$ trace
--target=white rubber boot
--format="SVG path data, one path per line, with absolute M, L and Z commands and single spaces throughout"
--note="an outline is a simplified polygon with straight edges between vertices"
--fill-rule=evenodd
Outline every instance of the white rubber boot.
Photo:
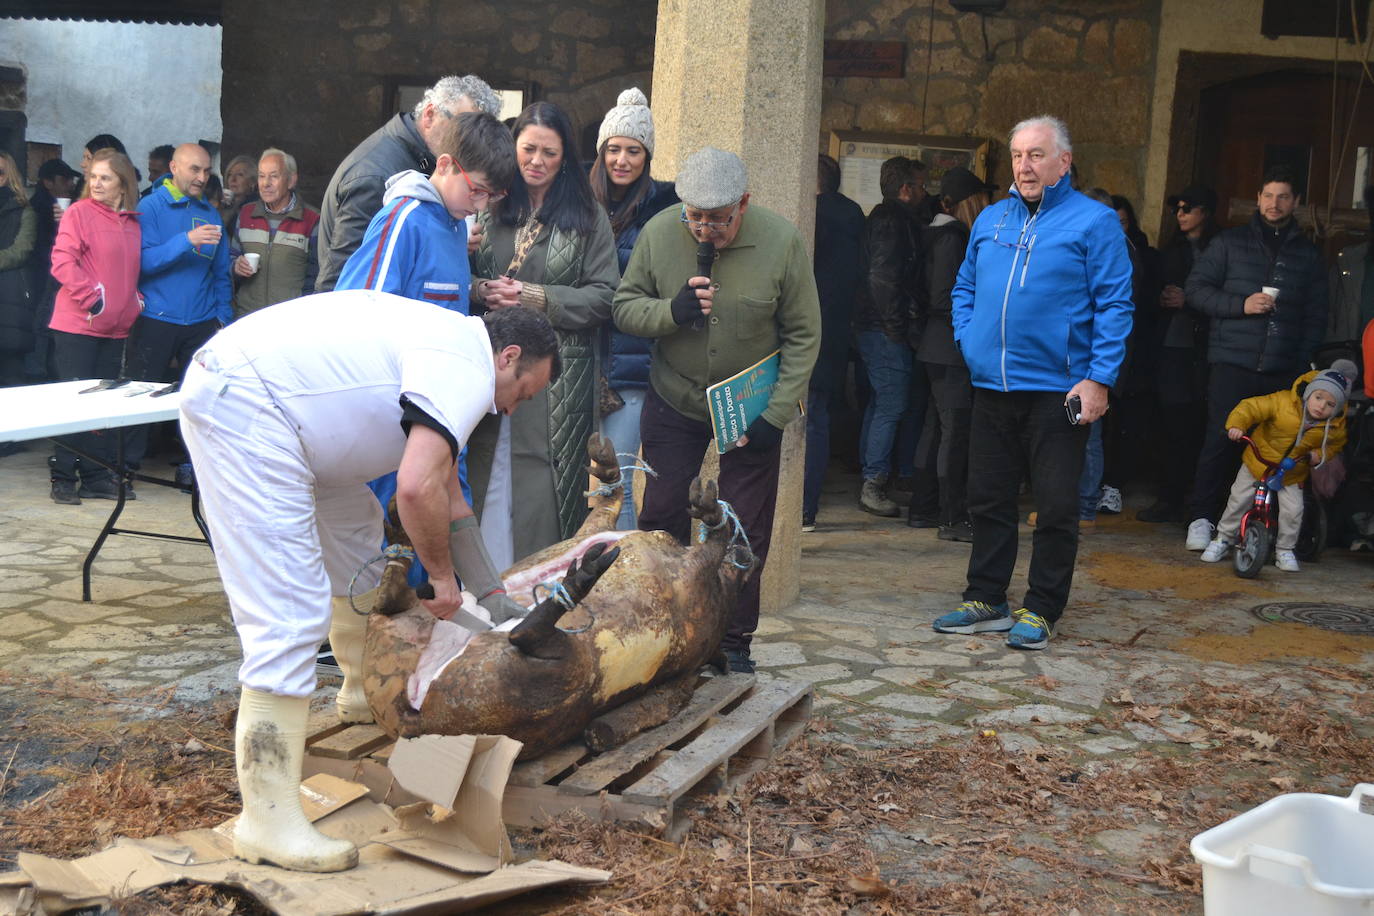
M 340 722 L 353 724 L 374 722 L 374 717 L 368 705 L 363 685 L 365 637 L 368 617 L 355 613 L 346 597 L 331 598 L 331 625 L 329 633 L 329 642 L 344 679 L 337 697 L 336 706 Z M 353 598 L 353 604 L 360 609 L 370 610 L 376 598 L 377 588 Z
M 244 687 L 241 692 L 236 729 L 236 754 L 237 772 L 243 807 L 234 835 L 234 856 L 253 864 L 264 862 L 292 870 L 312 872 L 336 872 L 354 867 L 358 860 L 357 848 L 349 841 L 329 838 L 314 828 L 303 814 L 299 792 L 310 698 L 282 697 Z

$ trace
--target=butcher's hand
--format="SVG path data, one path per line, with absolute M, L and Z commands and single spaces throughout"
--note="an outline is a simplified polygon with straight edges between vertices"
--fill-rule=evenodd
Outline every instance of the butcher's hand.
M 1108 388 L 1100 383 L 1089 379 L 1084 379 L 1070 389 L 1065 398 L 1065 404 L 1076 395 L 1081 399 L 1082 409 L 1080 423 L 1085 425 L 1096 421 L 1104 415 L 1108 406 Z
M 434 598 L 421 600 L 420 604 L 436 618 L 447 620 L 462 604 L 462 595 L 456 581 L 451 577 L 440 577 L 430 580 L 434 594 Z
M 477 520 L 473 515 L 450 523 L 450 549 L 453 566 L 462 580 L 464 587 L 476 597 L 479 605 L 488 611 L 495 626 L 512 618 L 526 616 L 528 610 L 510 598 L 505 591 L 503 583 L 489 556 L 481 535 Z

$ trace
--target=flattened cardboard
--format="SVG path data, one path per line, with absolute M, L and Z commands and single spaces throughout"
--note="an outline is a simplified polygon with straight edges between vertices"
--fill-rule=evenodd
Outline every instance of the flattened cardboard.
M 21 853 L 20 862 L 28 887 L 11 875 L 0 876 L 0 904 L 14 902 L 16 912 L 29 912 L 33 898 L 49 912 L 103 904 L 159 885 L 183 880 L 240 887 L 277 912 L 300 916 L 354 916 L 368 912 L 393 916 L 432 916 L 470 911 L 530 890 L 562 884 L 605 883 L 611 873 L 555 861 L 536 861 L 498 868 L 511 858 L 509 839 L 501 819 L 502 796 L 520 743 L 496 735 L 462 738 L 462 747 L 440 738 L 441 752 L 429 753 L 430 741 L 418 746 L 408 766 L 435 769 L 466 755 L 466 766 L 449 797 L 458 810 L 448 811 L 421 803 L 395 812 L 365 796 L 368 788 L 323 772 L 302 783 L 302 801 L 319 830 L 331 836 L 349 839 L 359 845 L 359 866 L 335 874 L 313 874 L 242 862 L 232 857 L 233 819 L 216 827 L 139 840 L 123 838 L 101 853 L 68 862 Z
M 397 741 L 388 760 L 388 767 L 401 787 L 419 797 L 444 808 L 452 809 L 462 784 L 468 777 L 468 769 L 479 738 L 470 735 L 454 736 L 426 735 L 415 738 L 404 738 Z

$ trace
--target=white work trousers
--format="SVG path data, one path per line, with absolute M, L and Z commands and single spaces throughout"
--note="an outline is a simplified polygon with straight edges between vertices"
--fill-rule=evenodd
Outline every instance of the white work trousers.
M 189 367 L 182 386 L 181 430 L 195 469 L 216 558 L 244 655 L 238 678 L 243 687 L 284 696 L 305 697 L 315 691 L 317 650 L 330 631 L 330 597 L 348 595 L 350 580 L 368 560 L 379 555 L 383 536 L 381 507 L 365 483 L 333 487 L 319 487 L 296 432 L 250 366 L 220 358 L 204 351 Z M 378 585 L 382 563 L 359 574 L 352 593 L 360 594 Z
M 1242 464 L 1238 471 L 1224 512 L 1217 525 L 1217 535 L 1234 542 L 1238 535 L 1241 519 L 1253 504 L 1256 479 L 1247 466 Z M 1296 484 L 1284 485 L 1277 493 L 1278 513 L 1278 535 L 1276 545 L 1277 549 L 1290 550 L 1295 548 L 1300 532 L 1304 510 L 1301 486 Z

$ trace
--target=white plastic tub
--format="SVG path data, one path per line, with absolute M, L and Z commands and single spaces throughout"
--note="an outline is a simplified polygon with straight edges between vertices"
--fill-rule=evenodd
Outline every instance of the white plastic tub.
M 1374 784 L 1358 784 L 1348 798 L 1308 793 L 1280 795 L 1249 811 L 1195 836 L 1190 845 L 1191 853 L 1202 866 L 1205 916 L 1374 916 Z

